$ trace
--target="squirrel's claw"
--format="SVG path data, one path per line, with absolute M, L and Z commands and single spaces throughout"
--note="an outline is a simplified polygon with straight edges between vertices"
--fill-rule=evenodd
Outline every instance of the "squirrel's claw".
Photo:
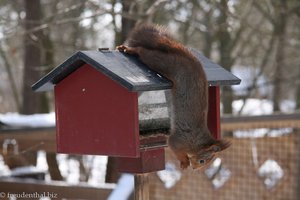
M 139 48 L 137 47 L 130 47 L 123 45 L 119 45 L 121 46 L 117 46 L 116 49 L 121 52 L 128 54 L 135 55 L 139 55 Z
M 116 51 L 117 50 L 121 52 L 126 52 L 127 47 L 124 45 L 120 45 L 116 47 Z

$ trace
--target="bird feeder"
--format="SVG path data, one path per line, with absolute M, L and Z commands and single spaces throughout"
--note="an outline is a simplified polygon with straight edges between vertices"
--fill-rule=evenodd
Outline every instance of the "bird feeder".
M 142 98 L 147 93 L 151 92 L 164 94 L 165 91 L 172 88 L 172 83 L 164 77 L 144 65 L 137 57 L 121 53 L 117 51 L 101 50 L 97 51 L 79 51 L 70 57 L 60 65 L 54 69 L 32 86 L 33 90 L 38 92 L 54 90 L 55 102 L 57 153 L 78 154 L 103 155 L 118 157 L 120 170 L 124 172 L 137 173 L 146 173 L 164 169 L 165 164 L 164 149 L 166 145 L 166 138 L 160 134 L 147 136 L 139 134 L 147 129 L 147 123 L 141 124 L 141 121 L 150 121 L 154 119 L 141 119 Z M 203 64 L 209 84 L 209 102 L 208 127 L 216 138 L 220 138 L 220 102 L 219 85 L 226 85 L 239 84 L 240 80 L 230 73 L 205 57 L 196 50 L 192 50 L 194 54 Z M 167 109 L 167 97 L 164 102 L 158 103 Z M 153 123 L 155 127 L 150 127 L 154 130 L 159 128 L 159 123 Z M 161 122 L 164 120 L 156 120 Z

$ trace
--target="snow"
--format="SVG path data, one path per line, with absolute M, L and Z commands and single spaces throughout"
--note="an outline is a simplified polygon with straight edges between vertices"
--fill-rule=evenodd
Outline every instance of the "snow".
M 16 113 L 12 113 L 0 114 L 0 121 L 10 126 L 17 127 L 55 127 L 55 112 L 46 114 L 23 115 Z M 272 101 L 264 99 L 248 99 L 244 102 L 243 100 L 235 100 L 233 103 L 233 114 L 237 116 L 242 106 L 244 106 L 242 112 L 239 114 L 246 116 L 263 115 L 272 114 L 273 110 L 273 105 Z M 140 109 L 141 109 L 140 119 L 148 119 L 150 116 L 156 118 L 162 118 L 168 116 L 168 112 L 167 107 L 155 107 L 146 109 L 141 106 L 151 103 L 154 104 L 161 103 L 165 103 L 166 101 L 164 92 L 144 92 L 139 98 Z M 260 129 L 245 131 L 235 131 L 235 137 L 262 137 L 267 135 L 270 136 L 280 136 L 292 131 L 289 127 L 286 129 L 275 130 L 265 129 Z M 295 107 L 295 102 L 286 100 L 281 102 L 281 105 L 280 105 L 282 112 L 289 113 L 294 111 Z
M 18 167 L 12 170 L 11 169 L 10 176 L 15 176 L 27 174 L 36 173 L 42 173 L 46 171 L 41 170 L 34 166 L 26 166 L 22 167 Z
M 252 99 L 250 98 L 243 102 L 243 100 L 235 100 L 233 103 L 233 111 L 234 115 L 237 115 L 244 103 L 245 103 L 245 105 L 240 115 L 247 116 L 269 115 L 273 113 L 273 105 L 272 101 L 264 99 Z M 262 137 L 266 136 L 273 137 L 277 137 L 288 134 L 292 132 L 292 128 L 285 128 L 272 130 L 272 129 L 265 128 L 261 128 L 259 129 L 255 129 L 239 131 L 234 131 L 234 137 L 239 137 L 237 138 L 246 137 Z M 281 102 L 280 107 L 282 112 L 285 113 L 289 113 L 293 112 L 295 107 L 295 102 L 286 100 Z
M 55 112 L 50 113 L 44 114 L 22 115 L 18 113 L 12 113 L 0 114 L 0 122 L 1 122 L 10 126 L 17 127 L 55 127 Z M 142 110 L 141 114 L 140 119 L 148 119 L 149 115 L 155 118 L 162 118 L 168 116 L 168 111 L 167 107 L 156 107 L 147 109 L 143 109 L 142 106 L 151 103 L 151 104 L 164 103 L 166 102 L 166 100 L 164 92 L 144 92 L 139 98 L 139 103 Z M 273 103 L 269 100 L 265 99 L 252 99 L 250 98 L 245 101 L 241 100 L 235 100 L 233 103 L 233 112 L 236 116 L 245 102 L 245 105 L 240 115 L 263 115 L 272 114 Z M 295 108 L 295 102 L 287 100 L 281 102 L 280 108 L 282 112 L 287 113 L 293 112 Z
M 252 116 L 257 115 L 270 114 L 272 113 L 273 105 L 269 100 L 250 99 L 247 99 L 245 103 L 245 105 L 241 114 L 244 115 L 250 115 Z M 244 103 L 243 100 L 237 100 L 233 102 L 233 113 L 236 114 L 239 112 Z
M 15 176 L 27 174 L 36 173 L 45 173 L 47 169 L 43 169 L 38 166 L 28 166 L 18 167 L 11 170 L 5 163 L 3 159 L 2 155 L 0 155 L 0 177 L 4 177 Z
M 271 189 L 282 179 L 284 175 L 284 171 L 282 169 L 276 161 L 271 159 L 268 159 L 262 164 L 258 171 L 258 176 L 262 178 L 267 189 Z
M 0 177 L 2 177 L 9 176 L 10 174 L 10 170 L 8 166 L 7 165 L 6 166 L 3 158 L 0 154 Z
M 108 198 L 108 200 L 127 200 L 131 193 L 133 192 L 134 188 L 134 176 L 130 174 L 125 173 L 121 175 L 120 179 L 119 179 L 116 187 L 113 191 Z
M 243 102 L 243 100 L 235 100 L 232 105 L 233 107 L 233 114 L 237 114 L 240 110 L 244 103 L 245 103 L 245 105 L 241 113 L 241 115 L 251 116 L 260 115 L 268 115 L 273 113 L 273 105 L 272 101 L 265 99 L 258 99 L 250 98 Z M 289 100 L 285 100 L 281 102 L 280 107 L 281 111 L 284 113 L 290 113 L 294 111 L 296 105 L 295 102 Z
M 175 164 L 171 162 L 166 162 L 165 166 L 165 170 L 159 171 L 158 170 L 157 174 L 160 179 L 164 184 L 165 188 L 169 189 L 173 187 L 181 178 L 182 174 L 179 169 L 177 169 Z
M 89 161 L 91 162 L 90 166 L 91 170 L 90 174 L 91 173 L 88 183 L 92 185 L 97 186 L 101 184 L 105 183 L 106 170 L 108 158 L 107 156 L 92 156 L 88 155 L 90 156 L 85 156 L 87 161 Z M 84 162 L 87 163 L 89 162 Z
M 259 128 L 259 129 L 246 130 L 242 131 L 234 131 L 233 136 L 239 138 L 249 138 L 249 137 L 253 138 L 266 137 L 264 136 L 273 137 L 277 137 L 281 136 L 286 135 L 292 132 L 293 129 L 291 128 L 285 128 L 272 130 L 272 129 L 263 128 Z
M 18 113 L 12 113 L 0 114 L 0 121 L 5 124 L 10 126 L 17 127 L 54 127 L 55 125 L 55 113 L 53 112 L 45 114 L 44 114 L 22 115 Z

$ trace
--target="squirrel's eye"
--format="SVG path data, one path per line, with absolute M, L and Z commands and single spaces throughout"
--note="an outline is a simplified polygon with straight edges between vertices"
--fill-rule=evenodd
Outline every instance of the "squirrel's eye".
M 199 161 L 200 164 L 204 164 L 205 162 L 206 161 L 202 159 L 200 160 Z

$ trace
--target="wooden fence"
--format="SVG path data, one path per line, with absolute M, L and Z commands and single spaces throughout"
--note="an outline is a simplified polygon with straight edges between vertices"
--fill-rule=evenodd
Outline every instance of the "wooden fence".
M 296 128 L 300 128 L 300 113 L 295 113 L 291 114 L 278 114 L 274 115 L 252 116 L 241 116 L 237 117 L 231 116 L 225 116 L 221 118 L 221 131 L 226 131 L 243 130 L 261 128 L 284 128 L 289 127 Z M 2 144 L 5 139 L 17 139 L 19 146 L 20 152 L 28 150 L 32 151 L 43 150 L 49 152 L 56 152 L 56 145 L 55 128 L 53 127 L 51 128 L 14 128 L 0 129 L 0 144 Z
M 98 187 L 93 187 L 82 183 L 75 185 L 68 184 L 64 182 L 60 181 L 51 181 L 51 184 L 44 181 L 39 181 L 27 179 L 21 179 L 11 178 L 9 179 L 4 179 L 0 180 L 0 199 L 8 199 L 8 197 L 12 197 L 14 195 L 19 195 L 28 196 L 28 198 L 24 197 L 19 199 L 37 199 L 35 197 L 42 197 L 40 196 L 48 197 L 52 199 L 101 199 L 105 200 L 109 195 L 114 188 L 114 184 L 105 184 Z
M 39 182 L 21 179 L 1 179 L 0 184 L 1 192 L 7 194 L 8 192 L 15 193 L 23 193 L 21 192 L 29 193 L 33 191 L 38 192 L 51 192 L 60 195 L 58 199 L 64 198 L 73 199 L 106 199 L 109 194 L 113 189 L 113 185 L 104 185 L 100 187 L 93 187 L 82 184 L 76 185 L 69 185 L 63 182 L 54 182 L 48 183 L 41 181 Z M 0 129 L 0 144 L 3 144 L 4 140 L 9 139 L 15 139 L 18 143 L 20 153 L 28 151 L 34 151 L 43 150 L 47 152 L 56 152 L 55 127 L 50 128 L 17 128 L 19 129 L 6 128 Z M 300 128 L 300 113 L 296 113 L 292 114 L 283 114 L 259 116 L 236 117 L 228 116 L 221 117 L 221 131 L 227 131 L 242 130 L 260 128 L 284 128 L 288 127 L 295 128 Z M 191 184 L 187 182 L 188 183 L 183 183 L 184 187 L 189 189 L 191 187 L 184 184 Z M 155 195 L 157 194 L 154 190 L 151 195 Z M 0 152 L 4 151 L 0 145 Z M 155 177 L 150 180 L 157 179 L 157 177 Z M 160 184 L 159 188 L 163 188 Z M 231 150 L 234 151 L 233 147 Z M 245 157 L 240 159 L 245 159 Z M 297 154 L 298 158 L 299 154 Z M 233 183 L 232 187 L 234 187 Z

